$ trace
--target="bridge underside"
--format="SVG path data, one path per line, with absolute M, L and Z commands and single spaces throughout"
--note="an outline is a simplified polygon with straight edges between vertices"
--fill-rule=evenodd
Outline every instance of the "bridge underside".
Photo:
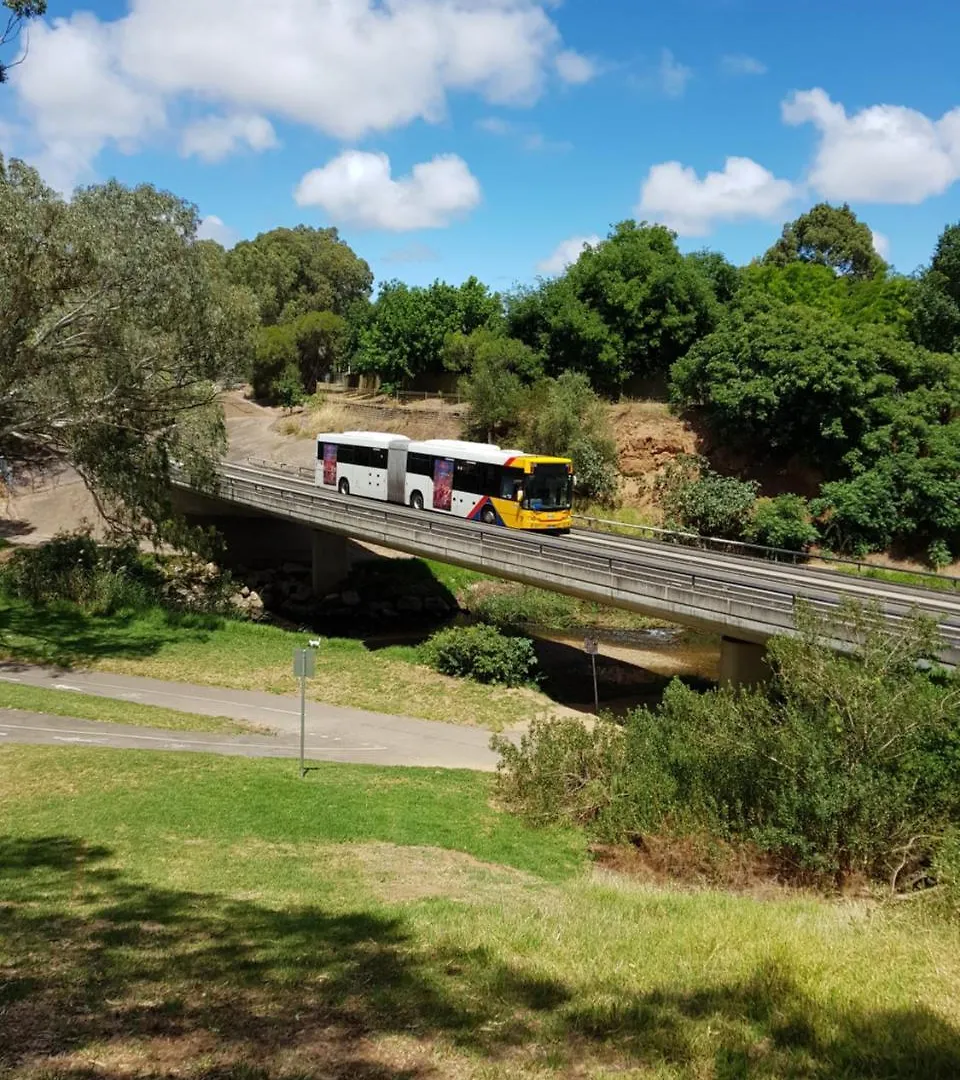
M 266 516 L 249 509 L 182 489 L 174 489 L 174 506 L 191 524 L 216 529 L 224 541 L 225 563 L 228 568 L 266 569 L 280 567 L 285 561 L 311 565 L 313 591 L 318 597 L 330 592 L 347 577 L 355 563 L 374 558 L 367 549 L 346 537 L 292 521 Z

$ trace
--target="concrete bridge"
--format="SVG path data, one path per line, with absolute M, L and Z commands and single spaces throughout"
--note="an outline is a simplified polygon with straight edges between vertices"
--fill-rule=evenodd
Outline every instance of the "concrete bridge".
M 358 540 L 592 601 L 596 601 L 721 635 L 721 678 L 736 683 L 750 683 L 764 676 L 764 645 L 772 636 L 795 633 L 795 607 L 800 600 L 824 615 L 836 614 L 845 600 L 878 604 L 893 627 L 917 610 L 937 620 L 945 647 L 942 660 L 955 666 L 960 659 L 960 596 L 859 578 L 834 571 L 802 567 L 584 531 L 558 537 L 522 533 L 386 503 L 341 496 L 316 487 L 309 470 L 291 471 L 280 466 L 223 464 L 216 494 L 200 494 L 181 479 L 176 480 L 175 503 L 188 517 L 218 526 L 226 538 L 229 552 L 240 561 L 273 563 L 310 552 L 315 592 L 328 592 L 349 573 Z

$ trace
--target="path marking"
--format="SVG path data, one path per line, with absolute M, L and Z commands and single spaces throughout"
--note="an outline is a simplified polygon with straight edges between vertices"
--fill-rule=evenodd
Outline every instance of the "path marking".
M 170 744 L 175 741 L 181 746 L 197 746 L 234 747 L 256 749 L 292 749 L 278 742 L 267 743 L 232 742 L 203 740 L 182 740 L 174 739 L 169 736 L 156 736 L 135 734 L 124 732 L 109 732 L 95 733 L 87 731 L 71 729 L 41 727 L 33 725 L 7 724 L 10 729 L 55 735 L 56 741 L 97 741 L 88 738 L 74 739 L 59 738 L 63 735 L 87 736 L 94 735 L 100 739 L 112 737 L 119 739 L 137 740 Z M 386 752 L 390 747 L 373 744 L 364 744 L 359 746 L 330 748 L 312 747 L 306 748 L 314 751 L 343 753 L 348 752 Z

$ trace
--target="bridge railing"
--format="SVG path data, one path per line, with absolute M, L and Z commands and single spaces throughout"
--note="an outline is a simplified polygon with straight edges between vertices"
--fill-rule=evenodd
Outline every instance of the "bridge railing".
M 860 560 L 826 553 L 788 549 L 742 541 L 706 536 L 637 523 L 619 521 L 575 514 L 574 521 L 586 523 L 588 530 L 606 534 L 623 535 L 622 530 L 630 530 L 661 542 L 676 544 L 692 548 L 803 565 L 825 564 L 829 566 L 847 567 L 864 576 L 882 579 L 886 575 L 904 576 L 914 580 L 922 587 L 948 591 L 960 589 L 960 579 L 929 571 L 886 567 Z

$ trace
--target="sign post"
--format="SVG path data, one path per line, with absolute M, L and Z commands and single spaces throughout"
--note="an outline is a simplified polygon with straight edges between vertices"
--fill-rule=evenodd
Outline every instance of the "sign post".
M 584 650 L 591 658 L 595 707 L 595 713 L 599 715 L 599 701 L 596 659 L 599 649 L 598 643 L 595 639 L 587 638 L 584 642 Z
M 305 761 L 305 722 L 306 678 L 314 676 L 316 668 L 316 651 L 311 648 L 294 650 L 294 675 L 300 679 L 300 778 L 306 776 Z

